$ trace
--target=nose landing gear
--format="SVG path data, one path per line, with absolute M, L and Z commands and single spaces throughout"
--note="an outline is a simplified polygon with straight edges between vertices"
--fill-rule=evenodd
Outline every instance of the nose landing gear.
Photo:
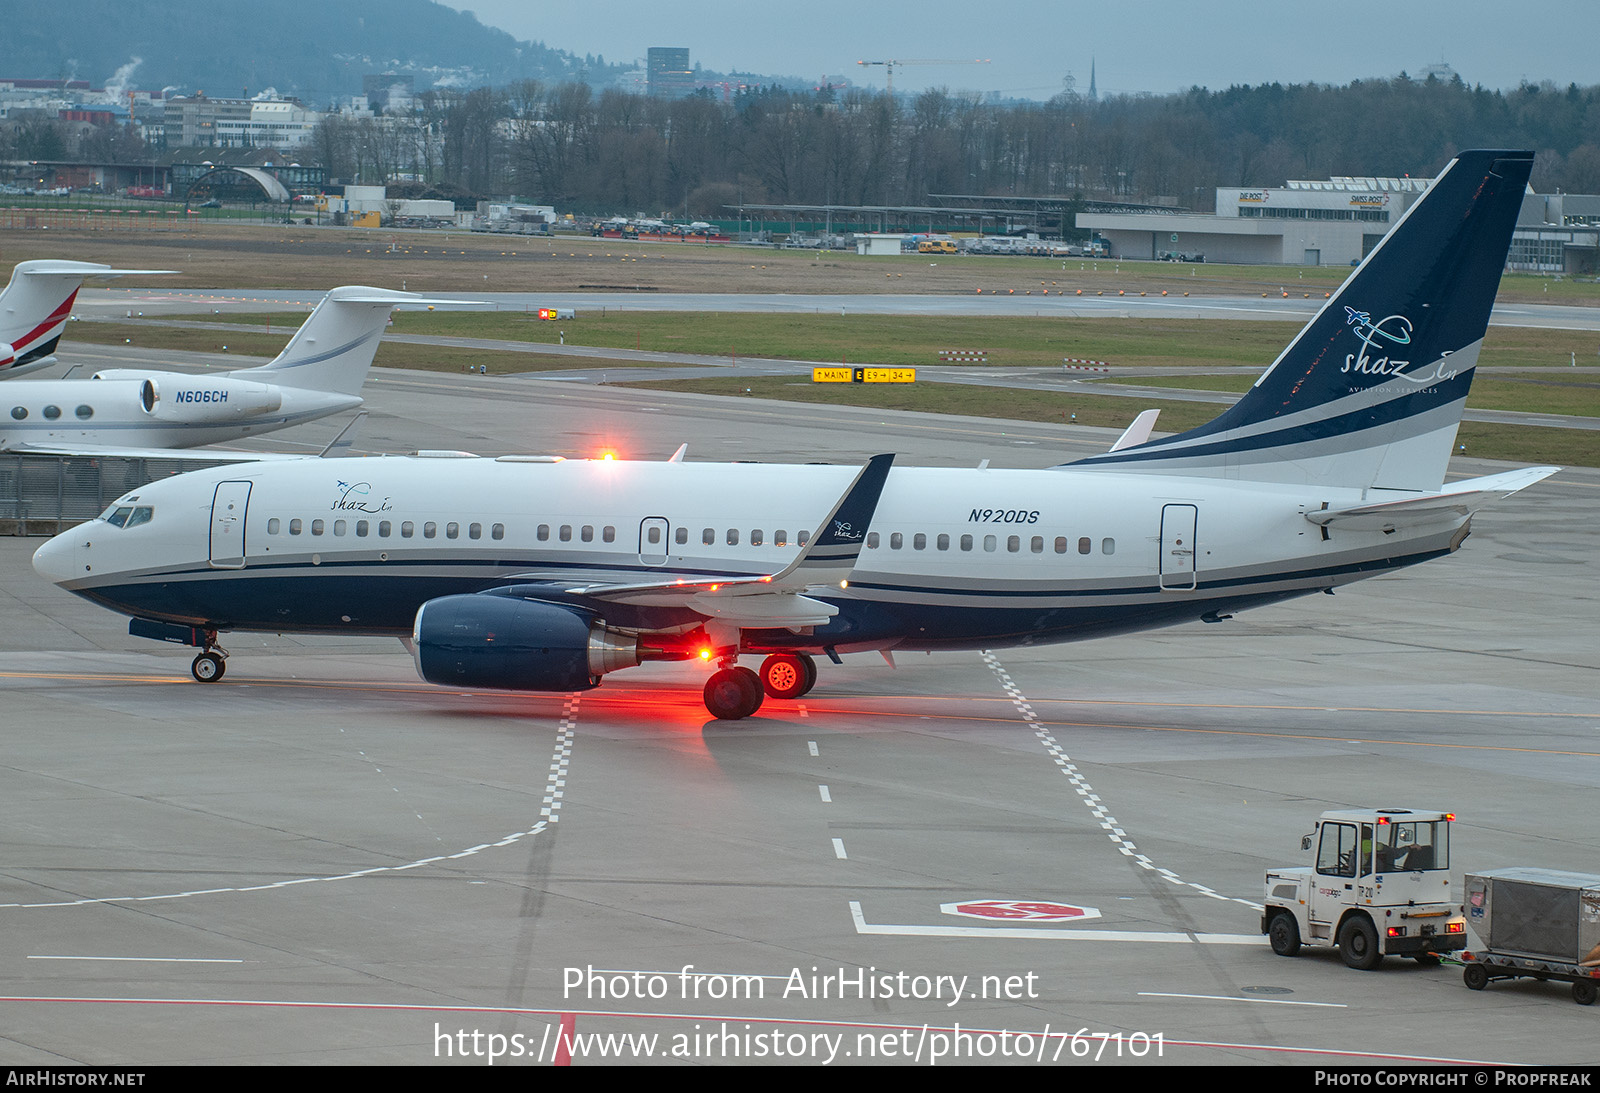
M 205 634 L 205 643 L 203 651 L 196 655 L 191 665 L 191 672 L 195 680 L 202 683 L 212 683 L 221 679 L 225 673 L 227 652 L 215 643 L 216 631 L 210 631 Z

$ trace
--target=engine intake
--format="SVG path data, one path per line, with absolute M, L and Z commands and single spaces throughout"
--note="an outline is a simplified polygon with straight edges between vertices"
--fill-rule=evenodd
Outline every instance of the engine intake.
M 145 412 L 158 420 L 178 422 L 225 422 L 277 411 L 282 407 L 282 393 L 274 386 L 252 382 L 219 378 L 210 380 L 180 376 L 144 379 L 140 389 L 140 401 Z
M 429 683 L 523 691 L 568 691 L 594 688 L 605 673 L 641 663 L 637 637 L 610 628 L 598 617 L 577 608 L 509 597 L 469 594 L 441 597 L 424 603 L 417 613 L 413 630 L 413 656 L 419 676 Z

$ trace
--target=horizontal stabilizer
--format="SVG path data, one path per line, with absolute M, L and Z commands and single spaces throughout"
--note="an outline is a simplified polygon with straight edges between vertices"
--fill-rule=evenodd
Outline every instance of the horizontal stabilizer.
M 1340 509 L 1325 509 L 1306 512 L 1306 519 L 1315 524 L 1353 530 L 1393 530 L 1468 516 L 1479 509 L 1511 495 L 1559 471 L 1559 467 L 1533 467 L 1467 480 L 1456 484 L 1453 488 L 1435 493 Z

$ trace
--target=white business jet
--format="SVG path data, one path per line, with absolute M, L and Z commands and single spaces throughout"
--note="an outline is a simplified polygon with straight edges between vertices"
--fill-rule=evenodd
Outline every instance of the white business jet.
M 31 260 L 16 264 L 6 287 L 0 291 L 0 379 L 13 378 L 57 363 L 53 353 L 71 313 L 78 292 L 85 279 L 173 273 L 169 270 L 124 270 L 94 263 L 58 260 Z
M 349 285 L 329 291 L 280 354 L 265 366 L 219 373 L 198 375 L 142 369 L 110 369 L 96 372 L 91 379 L 25 380 L 0 385 L 0 451 L 46 454 L 151 455 L 153 449 L 177 449 L 234 440 L 284 428 L 362 406 L 360 391 L 393 308 L 456 302 L 430 299 L 415 294 Z
M 431 457 L 295 461 L 193 472 L 129 492 L 97 519 L 51 539 L 35 553 L 36 570 L 66 588 L 131 617 L 131 633 L 198 646 L 194 677 L 219 679 L 224 663 L 217 636 L 227 630 L 392 634 L 409 638 L 421 677 L 442 685 L 573 692 L 598 685 L 605 674 L 650 660 L 707 659 L 719 666 L 703 693 L 716 718 L 748 717 L 766 696 L 797 698 L 816 682 L 815 657 L 867 650 L 973 649 L 1068 641 L 1202 620 L 1339 586 L 1451 553 L 1463 544 L 1474 510 L 1553 474 L 1557 468 L 1517 470 L 1444 486 L 1445 472 L 1533 159 L 1530 152 L 1461 153 L 1239 402 L 1208 425 L 1045 470 L 902 468 L 880 455 L 864 467 L 686 463 L 566 460 L 555 457 Z M 759 673 L 736 663 L 750 654 L 766 657 Z

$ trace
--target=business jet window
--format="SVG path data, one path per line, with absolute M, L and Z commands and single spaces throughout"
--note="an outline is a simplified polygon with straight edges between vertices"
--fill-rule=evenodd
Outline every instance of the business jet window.
M 763 545 L 763 532 L 758 529 L 750 531 L 750 545 L 757 546 Z
M 495 523 L 491 529 L 491 537 L 495 540 L 503 540 L 505 536 L 505 526 L 501 523 Z
M 702 545 L 714 545 L 716 537 L 714 528 L 704 528 L 702 534 Z
M 1043 553 L 1044 547 L 1044 539 L 1040 536 L 1033 536 L 1030 541 L 1030 549 L 1032 553 Z
M 368 520 L 357 520 L 355 527 L 355 533 L 357 537 L 366 537 L 369 535 L 370 525 Z
M 686 545 L 688 538 L 688 531 L 686 527 L 682 526 L 678 526 L 674 532 L 674 542 L 678 545 Z M 613 530 L 609 525 L 606 529 L 606 533 L 605 542 L 611 542 L 613 538 Z
M 927 537 L 925 533 L 915 533 L 913 537 L 913 549 L 920 551 L 926 549 L 927 543 Z
M 1020 551 L 1020 537 L 1013 535 L 1008 537 L 1007 542 L 1007 548 L 1008 552 L 1016 553 Z
M 450 522 L 446 524 L 445 534 L 447 539 L 454 540 L 459 537 L 460 527 L 458 522 Z
M 810 536 L 810 531 L 803 530 L 798 533 L 796 541 L 799 546 L 803 547 L 808 543 Z
M 866 543 L 867 549 L 878 549 L 880 540 L 878 532 L 869 532 L 867 536 Z
M 28 410 L 24 407 L 20 406 L 15 406 L 11 412 L 11 416 L 17 420 L 23 420 L 27 418 L 28 414 Z
M 973 536 L 969 534 L 963 534 L 960 538 L 960 549 L 963 551 L 971 551 L 973 548 Z
M 280 533 L 281 522 L 279 518 L 270 518 L 267 527 L 268 534 L 272 535 L 276 535 Z
M 380 521 L 378 525 L 378 535 L 385 538 L 390 537 L 392 532 L 392 522 L 387 521 Z
M 890 534 L 890 548 L 896 550 L 903 549 L 904 542 L 903 533 L 895 532 Z
M 1068 551 L 1068 539 L 1065 537 L 1056 537 L 1054 541 L 1054 552 L 1058 554 L 1066 554 Z
M 737 529 L 729 529 L 727 533 L 727 545 L 734 546 L 739 545 L 739 533 Z
M 774 533 L 773 545 L 779 547 L 783 547 L 787 545 L 788 534 L 786 530 L 780 529 Z
M 550 534 L 550 527 L 546 524 L 540 524 L 536 530 L 536 537 L 538 541 L 548 541 Z
M 303 525 L 301 519 L 297 518 L 293 518 L 290 522 L 289 531 L 289 535 L 296 536 L 302 534 Z
M 404 521 L 401 525 L 401 529 L 400 533 L 402 538 L 410 538 L 414 536 L 415 525 L 413 521 Z
M 473 540 L 477 540 L 482 538 L 482 527 L 481 523 L 476 522 L 469 524 L 468 530 L 469 538 Z
M 348 522 L 342 519 L 334 521 L 333 534 L 336 536 L 344 537 L 347 533 Z
M 940 551 L 947 551 L 950 547 L 950 536 L 946 533 L 940 533 L 936 539 L 936 549 Z
M 1089 537 L 1081 537 L 1078 541 L 1078 553 L 1085 556 L 1091 552 L 1092 542 Z
M 325 524 L 322 519 L 316 519 L 311 522 L 311 534 L 314 536 L 320 536 L 324 534 Z
M 571 541 L 572 535 L 572 527 L 569 525 L 562 525 L 559 530 L 559 536 L 560 541 L 565 542 Z
M 1101 546 L 1102 553 L 1106 555 L 1112 555 L 1115 551 L 1115 542 L 1113 538 L 1103 538 Z
M 993 535 L 985 535 L 983 542 L 983 549 L 987 552 L 992 552 L 996 550 L 997 546 L 997 537 Z
M 592 525 L 584 525 L 580 530 L 580 537 L 581 541 L 586 543 L 594 541 L 594 529 Z M 652 542 L 657 541 L 652 537 Z
M 423 537 L 427 539 L 432 539 L 436 537 L 437 533 L 437 526 L 436 522 L 430 521 L 423 524 Z
M 54 405 L 46 405 L 43 409 L 42 413 L 45 418 L 52 421 L 58 419 L 61 415 L 61 411 L 59 407 Z
M 81 420 L 87 420 L 93 417 L 94 411 L 91 406 L 84 404 L 77 407 L 74 414 Z

